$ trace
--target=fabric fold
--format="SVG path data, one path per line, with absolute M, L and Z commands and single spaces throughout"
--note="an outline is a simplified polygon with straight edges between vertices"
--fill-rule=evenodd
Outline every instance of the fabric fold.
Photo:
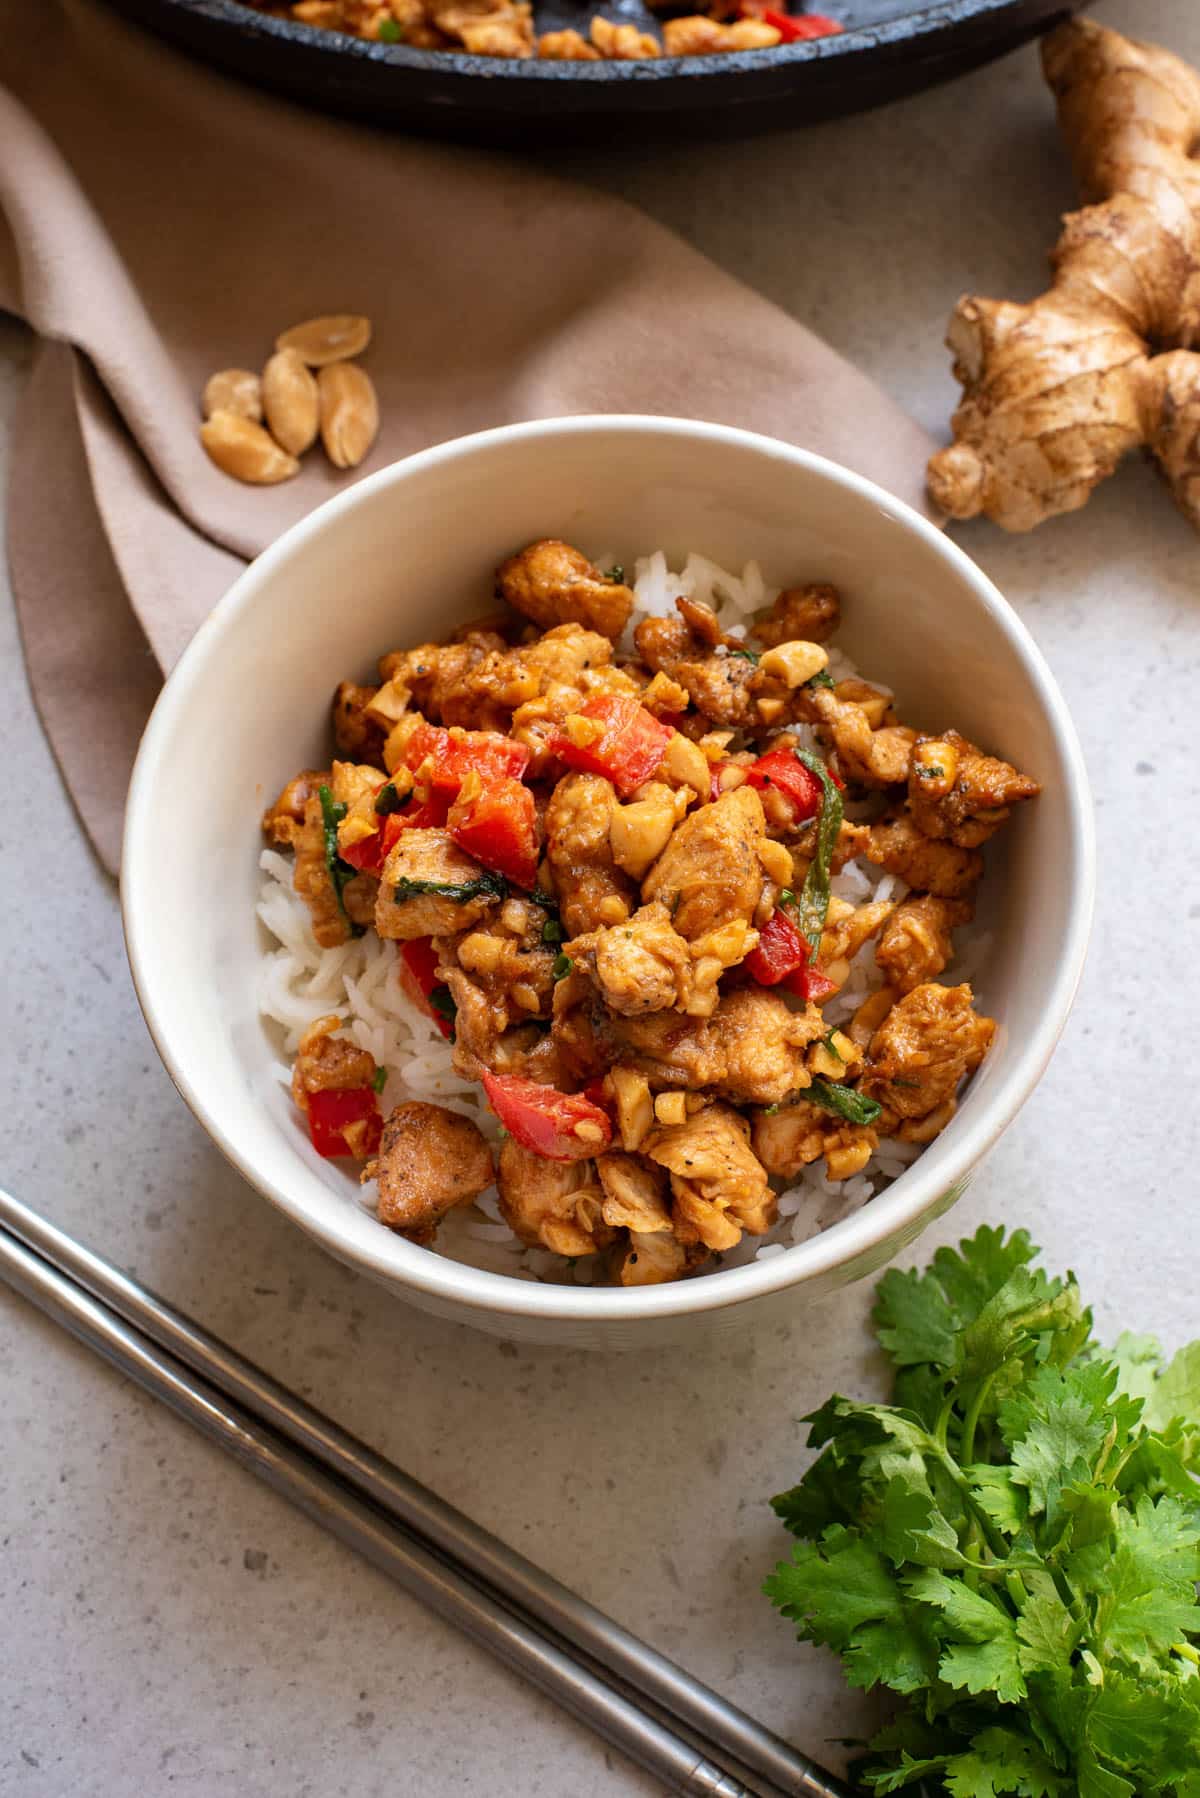
M 309 113 L 195 65 L 90 0 L 0 0 L 0 303 L 27 319 L 43 341 L 9 496 L 9 555 L 36 699 L 82 817 L 107 864 L 114 865 L 133 729 L 153 697 L 145 650 L 165 673 L 240 564 L 350 480 L 451 436 L 523 419 L 595 411 L 691 416 L 758 430 L 833 456 L 920 507 L 929 439 L 884 393 L 801 325 L 634 208 L 513 159 L 400 138 Z M 330 310 L 366 312 L 375 332 L 364 360 L 379 393 L 383 425 L 372 454 L 354 477 L 340 475 L 314 450 L 294 480 L 271 489 L 240 486 L 209 463 L 198 441 L 199 392 L 220 366 L 260 367 L 282 328 Z M 88 670 L 102 667 L 110 703 Z M 35 463 L 48 494 L 28 477 Z

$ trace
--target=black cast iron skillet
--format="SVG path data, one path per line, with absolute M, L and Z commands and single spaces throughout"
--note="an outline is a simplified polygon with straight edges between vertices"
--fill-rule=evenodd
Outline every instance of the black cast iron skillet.
M 536 146 L 544 152 L 560 143 L 616 146 L 631 140 L 732 137 L 815 121 L 871 107 L 964 72 L 1015 47 L 1076 10 L 1079 0 L 943 0 L 943 4 L 913 4 L 911 0 L 822 0 L 812 6 L 842 20 L 844 34 L 767 50 L 682 59 L 584 62 L 517 61 L 367 42 L 255 13 L 234 0 L 110 0 L 118 9 L 179 47 L 221 69 L 308 105 L 366 122 L 477 143 Z M 645 24 L 648 16 L 641 0 L 534 0 L 538 30 L 574 25 L 585 32 L 593 12 Z

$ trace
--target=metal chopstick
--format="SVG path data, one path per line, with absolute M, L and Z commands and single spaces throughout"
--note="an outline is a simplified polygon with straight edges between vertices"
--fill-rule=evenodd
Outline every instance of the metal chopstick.
M 659 1779 L 673 1792 L 697 1798 L 754 1798 L 753 1791 L 617 1692 L 407 1533 L 403 1528 L 266 1426 L 198 1377 L 7 1232 L 0 1229 L 0 1278 L 205 1435 L 230 1451 L 250 1471 L 448 1620 L 454 1623 Z
M 848 1787 L 531 1563 L 150 1292 L 8 1194 L 0 1190 L 0 1223 L 47 1261 L 204 1378 L 211 1385 L 368 1498 L 457 1566 L 465 1566 L 486 1586 L 588 1656 L 597 1666 L 743 1767 L 796 1798 L 850 1798 Z

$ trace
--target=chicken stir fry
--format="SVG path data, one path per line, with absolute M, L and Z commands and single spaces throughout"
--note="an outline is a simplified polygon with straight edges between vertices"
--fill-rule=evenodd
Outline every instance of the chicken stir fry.
M 572 28 L 536 33 L 532 7 L 526 0 L 244 0 L 257 11 L 361 39 L 425 50 L 460 50 L 484 56 L 562 61 L 637 60 L 772 48 L 786 42 L 839 33 L 843 26 L 823 15 L 788 17 L 786 0 L 774 9 L 767 0 L 711 0 L 707 13 L 679 16 L 675 0 L 650 0 L 655 9 L 673 14 L 663 20 L 661 40 L 633 24 L 616 22 L 599 15 L 592 18 L 587 36 Z
M 456 1074 L 479 1084 L 503 1136 L 498 1161 L 472 1118 L 411 1099 L 380 1115 L 383 1074 L 329 1014 L 308 1029 L 294 1064 L 293 1095 L 320 1153 L 359 1159 L 383 1224 L 427 1246 L 447 1213 L 496 1187 L 500 1214 L 521 1242 L 568 1258 L 601 1257 L 610 1277 L 628 1286 L 677 1279 L 774 1226 L 779 1190 L 818 1161 L 834 1183 L 862 1174 L 886 1138 L 923 1145 L 944 1129 L 996 1033 L 966 984 L 941 985 L 983 873 L 982 846 L 1039 784 L 951 729 L 929 736 L 906 726 L 889 693 L 856 676 L 834 680 L 827 645 L 840 623 L 840 595 L 826 584 L 788 587 L 743 636 L 690 598 L 633 626 L 636 599 L 620 568 L 601 570 L 574 546 L 548 538 L 511 555 L 496 572 L 497 612 L 437 642 L 384 654 L 377 684 L 342 681 L 331 705 L 335 759 L 293 776 L 262 820 L 269 840 L 294 851 L 294 879 L 320 945 L 334 949 L 370 929 L 395 948 L 398 979 L 447 1037 Z M 850 863 L 890 875 L 885 897 L 849 900 L 836 878 Z M 854 977 L 833 1024 L 824 1010 Z

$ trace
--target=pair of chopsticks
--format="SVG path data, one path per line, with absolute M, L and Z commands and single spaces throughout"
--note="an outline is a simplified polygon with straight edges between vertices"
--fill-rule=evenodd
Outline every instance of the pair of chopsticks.
M 434 1494 L 171 1306 L 0 1189 L 0 1279 L 233 1456 L 257 1476 L 662 1781 L 669 1791 L 711 1798 L 851 1798 L 847 1786 Z

